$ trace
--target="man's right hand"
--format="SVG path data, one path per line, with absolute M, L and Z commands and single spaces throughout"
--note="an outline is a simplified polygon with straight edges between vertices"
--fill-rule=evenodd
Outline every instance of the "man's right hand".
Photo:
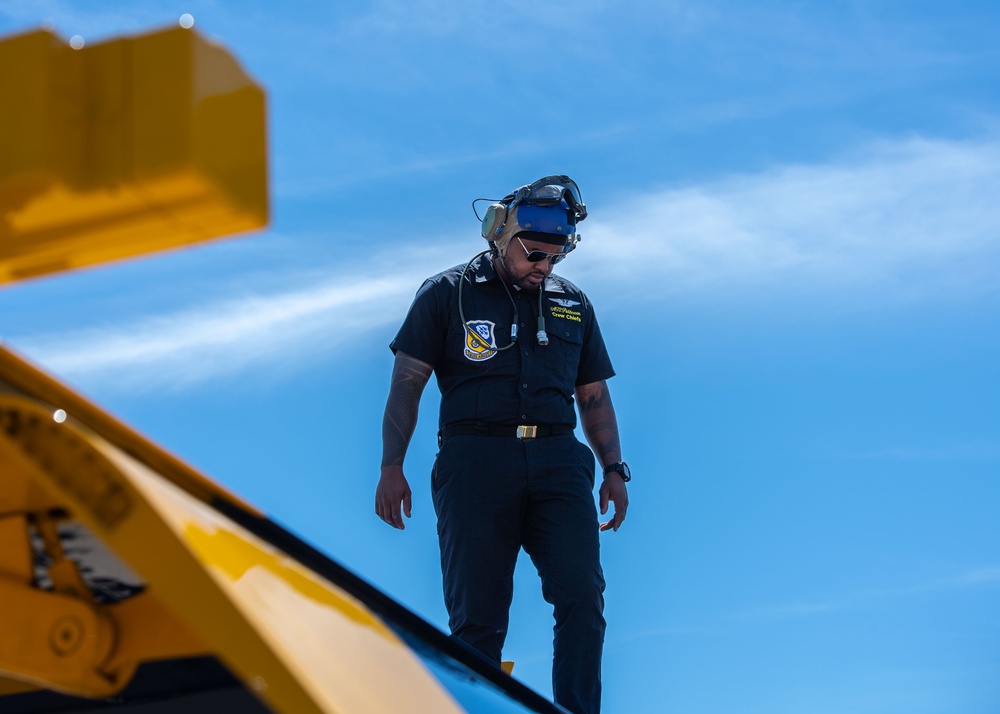
M 403 514 L 407 518 L 411 518 L 411 490 L 400 466 L 387 466 L 382 468 L 375 496 L 375 511 L 378 516 L 389 525 L 401 530 L 405 529 Z

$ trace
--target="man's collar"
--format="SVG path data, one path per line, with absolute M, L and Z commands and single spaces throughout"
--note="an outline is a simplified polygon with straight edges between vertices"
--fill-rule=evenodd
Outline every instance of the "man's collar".
M 494 265 L 490 254 L 486 254 L 475 259 L 470 267 L 470 279 L 475 283 L 481 283 L 496 279 L 500 277 Z M 562 285 L 562 278 L 552 273 L 545 281 L 545 292 L 564 293 L 565 291 Z M 518 286 L 513 286 L 516 290 L 520 290 Z
M 473 282 L 480 283 L 495 279 L 499 277 L 497 272 L 488 253 L 476 259 L 472 266 Z

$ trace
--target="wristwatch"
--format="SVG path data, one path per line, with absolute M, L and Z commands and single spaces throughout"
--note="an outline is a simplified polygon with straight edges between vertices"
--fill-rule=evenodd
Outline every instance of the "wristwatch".
M 617 472 L 620 474 L 624 482 L 629 482 L 631 478 L 630 470 L 627 464 L 623 460 L 604 467 L 603 472 L 605 476 L 612 471 Z

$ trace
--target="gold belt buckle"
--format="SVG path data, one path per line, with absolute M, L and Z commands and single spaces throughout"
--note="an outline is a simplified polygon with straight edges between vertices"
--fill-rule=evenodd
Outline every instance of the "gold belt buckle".
M 516 437 L 519 439 L 532 439 L 537 437 L 537 426 L 531 425 L 517 425 Z

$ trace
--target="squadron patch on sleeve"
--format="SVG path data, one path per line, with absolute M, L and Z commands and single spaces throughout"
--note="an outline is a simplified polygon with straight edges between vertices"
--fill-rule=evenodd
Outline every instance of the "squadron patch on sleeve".
M 464 354 L 471 361 L 483 361 L 494 357 L 497 353 L 494 329 L 495 323 L 485 320 L 471 320 L 466 322 L 466 329 Z

